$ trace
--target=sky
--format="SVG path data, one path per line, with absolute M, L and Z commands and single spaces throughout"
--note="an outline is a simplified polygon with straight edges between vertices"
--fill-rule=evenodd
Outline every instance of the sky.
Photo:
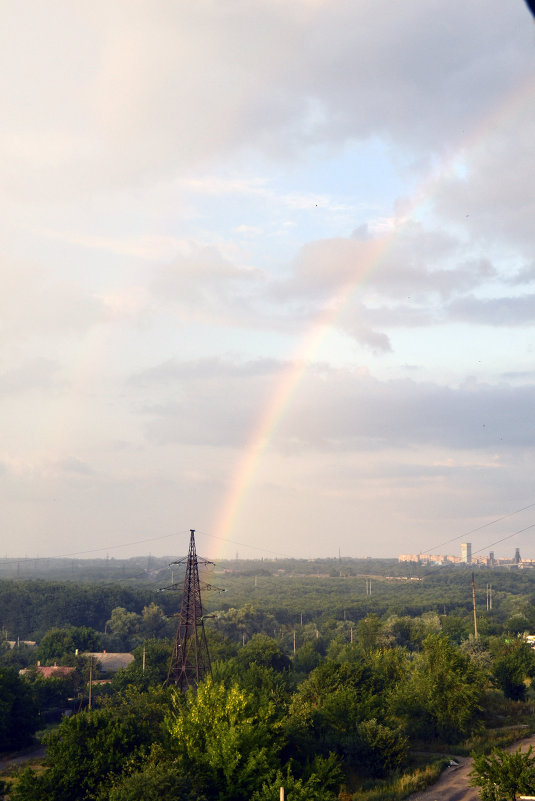
M 51 0 L 1 3 L 0 140 L 0 459 L 1 557 L 24 556 L 178 554 L 186 553 L 190 528 L 197 530 L 197 551 L 210 558 L 387 556 L 433 549 L 456 554 L 469 534 L 475 552 L 535 556 L 535 26 L 522 0 L 410 0 L 388 4 L 370 0 Z

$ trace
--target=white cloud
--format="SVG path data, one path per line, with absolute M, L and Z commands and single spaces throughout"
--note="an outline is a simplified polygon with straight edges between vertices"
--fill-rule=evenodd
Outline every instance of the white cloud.
M 1 84 L 5 124 L 4 144 L 12 158 L 3 162 L 4 187 L 7 191 L 76 193 L 148 180 L 164 174 L 186 172 L 203 163 L 209 164 L 239 149 L 256 149 L 272 158 L 297 157 L 306 146 L 384 135 L 406 147 L 432 152 L 442 151 L 461 139 L 495 103 L 497 98 L 510 92 L 526 69 L 512 42 L 529 35 L 521 9 L 509 9 L 495 0 L 492 7 L 480 0 L 460 10 L 439 1 L 410 0 L 386 10 L 370 0 L 332 4 L 273 3 L 268 0 L 224 5 L 215 2 L 187 3 L 101 3 L 74 5 L 62 1 L 46 11 L 39 3 L 23 0 L 5 16 L 1 46 L 8 65 Z

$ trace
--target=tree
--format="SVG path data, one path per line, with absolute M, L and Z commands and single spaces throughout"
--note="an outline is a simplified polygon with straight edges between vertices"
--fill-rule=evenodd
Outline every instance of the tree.
M 0 668 L 0 751 L 17 749 L 29 744 L 38 724 L 37 708 L 34 696 L 28 684 L 17 675 L 15 671 L 8 668 Z
M 55 628 L 51 629 L 45 634 L 40 643 L 37 654 L 38 659 L 44 662 L 49 662 L 63 658 L 67 654 L 73 655 L 76 651 L 101 651 L 101 638 L 98 632 L 91 628 L 86 626 L 76 627 L 69 626 L 62 628 Z
M 275 766 L 278 749 L 275 738 L 270 731 L 270 723 L 275 713 L 272 705 L 259 707 L 255 697 L 236 685 L 228 688 L 222 683 L 215 684 L 209 677 L 194 691 L 190 689 L 185 697 L 175 693 L 174 711 L 166 720 L 170 748 L 179 771 L 197 781 L 204 781 L 207 790 L 217 793 L 217 799 L 237 801 L 250 798 L 251 793 Z
M 501 689 L 506 697 L 515 700 L 524 700 L 526 693 L 525 679 L 535 674 L 535 654 L 529 645 L 524 640 L 516 640 L 512 642 L 504 644 L 501 654 L 496 658 L 493 669 L 493 676 L 496 684 Z
M 254 792 L 251 801 L 277 801 L 280 797 L 280 787 L 284 787 L 286 796 L 293 801 L 335 801 L 338 797 L 337 789 L 325 784 L 321 777 L 313 773 L 308 778 L 295 778 L 289 766 L 284 774 L 280 769 L 267 781 L 263 783 L 261 789 Z
M 139 690 L 145 690 L 154 685 L 163 684 L 167 677 L 172 651 L 172 646 L 169 640 L 151 639 L 134 649 L 134 661 L 127 667 L 118 671 L 112 680 L 112 686 L 114 690 L 122 690 L 133 684 Z
M 274 639 L 263 634 L 254 634 L 251 638 L 239 651 L 237 657 L 238 663 L 244 667 L 254 664 L 280 671 L 290 668 L 291 663 L 289 657 L 281 650 Z
M 451 740 L 465 734 L 470 730 L 476 714 L 480 709 L 480 702 L 484 681 L 484 674 L 465 654 L 446 637 L 440 634 L 431 634 L 424 641 L 423 650 L 417 657 L 413 671 L 408 680 L 399 686 L 393 707 L 406 718 L 408 728 L 416 737 L 438 737 Z
M 535 791 L 535 756 L 532 756 L 533 749 L 531 745 L 527 751 L 522 752 L 520 748 L 513 753 L 502 751 L 496 749 L 489 755 L 482 754 L 474 757 L 470 785 L 480 787 L 481 801 L 515 801 L 520 793 L 532 795 Z
M 376 614 L 372 614 L 357 623 L 357 634 L 358 640 L 365 652 L 369 652 L 376 647 L 379 636 L 382 626 L 381 622 Z
M 121 643 L 126 644 L 132 636 L 139 631 L 141 619 L 139 615 L 134 612 L 129 612 L 123 607 L 116 607 L 112 610 L 111 617 L 106 624 L 106 630 L 117 638 Z
M 162 608 L 157 605 L 152 601 L 149 605 L 144 607 L 141 614 L 141 630 L 146 637 L 153 638 L 163 635 L 167 627 L 167 620 Z
M 15 801 L 33 801 L 40 798 L 49 801 L 88 801 L 97 797 L 103 782 L 108 782 L 128 770 L 135 771 L 142 763 L 151 744 L 162 737 L 162 721 L 168 708 L 169 692 L 160 688 L 142 694 L 135 690 L 124 693 L 101 709 L 82 712 L 62 721 L 58 727 L 47 734 L 44 739 L 47 746 L 47 770 L 40 774 L 27 770 L 11 797 Z
M 198 791 L 193 787 L 189 776 L 179 774 L 176 767 L 172 764 L 164 762 L 159 764 L 148 763 L 142 770 L 121 778 L 111 789 L 106 801 L 153 801 L 206 801 L 206 796 Z
M 322 657 L 313 641 L 307 641 L 297 651 L 294 656 L 292 662 L 294 671 L 308 674 L 321 663 Z

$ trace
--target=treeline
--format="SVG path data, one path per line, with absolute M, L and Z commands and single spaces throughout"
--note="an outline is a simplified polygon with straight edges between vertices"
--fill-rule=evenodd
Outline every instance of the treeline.
M 316 564 L 304 561 L 291 560 L 284 562 L 234 562 L 231 572 L 207 572 L 201 577 L 208 585 L 224 588 L 224 593 L 207 591 L 202 594 L 206 611 L 217 614 L 251 606 L 271 616 L 274 625 L 269 633 L 272 637 L 280 627 L 290 627 L 306 623 L 320 626 L 331 620 L 347 620 L 357 622 L 372 612 L 383 618 L 392 615 L 416 617 L 427 612 L 469 619 L 472 614 L 472 594 L 471 571 L 462 567 L 440 568 L 419 567 L 415 580 L 395 578 L 394 565 L 377 560 L 322 560 L 320 566 L 336 565 L 335 574 L 306 575 L 302 570 Z M 114 582 L 82 583 L 75 581 L 58 582 L 26 579 L 0 580 L 0 629 L 7 632 L 9 639 L 38 639 L 50 628 L 63 625 L 88 626 L 102 632 L 114 608 L 121 607 L 138 614 L 150 603 L 156 603 L 168 615 L 174 615 L 179 610 L 183 573 L 176 569 L 171 575 L 167 565 L 160 575 L 154 566 L 155 575 L 149 581 L 145 572 L 140 578 Z M 514 571 L 497 569 L 476 571 L 476 603 L 483 633 L 498 634 L 506 624 L 510 630 L 535 629 L 535 571 Z M 176 583 L 176 589 L 168 593 L 158 589 Z M 369 570 L 366 574 L 357 572 L 364 567 Z
M 86 584 L 49 582 L 42 580 L 23 580 L 19 581 L 0 581 L 0 628 L 7 640 L 29 639 L 38 640 L 51 628 L 69 625 L 89 627 L 103 632 L 114 608 L 121 607 L 140 614 L 144 607 L 156 602 L 161 606 L 166 614 L 177 614 L 178 594 L 159 593 L 142 586 L 127 586 L 123 584 Z

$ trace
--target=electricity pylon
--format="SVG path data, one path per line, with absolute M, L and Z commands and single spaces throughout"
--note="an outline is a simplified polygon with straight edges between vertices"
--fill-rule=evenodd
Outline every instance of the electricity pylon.
M 186 565 L 186 571 L 178 626 L 176 635 L 166 683 L 175 685 L 185 692 L 190 686 L 196 687 L 204 676 L 211 674 L 211 667 L 208 647 L 204 625 L 204 618 L 202 604 L 198 565 L 213 565 L 213 562 L 197 557 L 195 545 L 195 532 L 192 528 L 190 532 L 190 542 L 188 556 L 172 563 L 174 565 Z M 206 588 L 213 589 L 208 584 Z

